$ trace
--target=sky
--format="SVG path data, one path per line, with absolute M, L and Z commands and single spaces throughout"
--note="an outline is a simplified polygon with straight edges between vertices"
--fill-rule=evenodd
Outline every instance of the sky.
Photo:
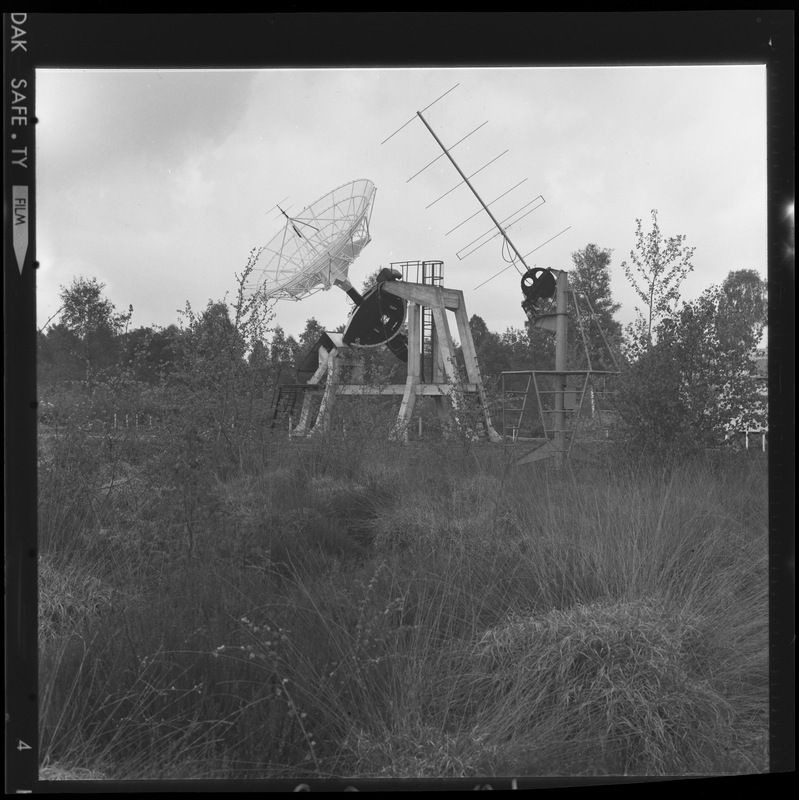
M 638 301 L 621 268 L 635 246 L 636 219 L 649 231 L 654 208 L 663 236 L 685 235 L 685 245 L 695 248 L 693 272 L 683 285 L 683 297 L 690 300 L 734 270 L 753 269 L 767 277 L 766 67 L 760 65 L 682 66 L 232 70 L 220 71 L 39 69 L 36 75 L 37 152 L 37 325 L 41 327 L 60 309 L 59 290 L 78 276 L 97 279 L 119 312 L 133 305 L 132 327 L 178 325 L 187 302 L 198 312 L 210 301 L 234 298 L 238 279 L 252 250 L 268 243 L 286 222 L 277 205 L 291 216 L 343 184 L 365 177 L 376 185 L 369 226 L 371 241 L 350 268 L 349 279 L 358 290 L 377 269 L 398 261 L 442 260 L 445 286 L 463 290 L 468 316 L 479 315 L 494 332 L 524 327 L 519 271 L 508 263 L 499 235 L 464 258 L 473 239 L 497 229 L 416 113 L 423 115 L 486 204 L 508 192 L 489 208 L 500 222 L 537 204 L 538 208 L 505 230 L 528 267 L 573 268 L 572 254 L 590 243 L 611 251 L 611 287 L 622 324 L 633 320 Z M 352 303 L 335 287 L 297 301 L 276 300 L 273 323 L 297 338 L 311 316 L 330 331 L 345 323 Z

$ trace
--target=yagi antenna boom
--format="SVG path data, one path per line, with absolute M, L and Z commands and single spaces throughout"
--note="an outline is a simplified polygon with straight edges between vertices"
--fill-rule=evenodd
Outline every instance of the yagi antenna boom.
M 417 117 L 413 117 L 410 119 L 399 128 L 382 142 L 381 141 L 381 145 L 384 144 L 408 125 Z M 456 88 L 460 84 L 456 84 L 422 110 L 425 111 L 437 102 Z
M 547 202 L 541 195 L 523 206 L 500 223 L 493 214 L 489 207 L 523 183 L 522 180 L 489 203 L 485 203 L 472 184 L 469 179 L 483 170 L 507 152 L 505 150 L 471 175 L 465 175 L 451 154 L 451 150 L 487 123 L 483 123 L 457 142 L 449 149 L 443 144 L 423 115 L 425 111 L 445 96 L 460 84 L 458 83 L 416 114 L 423 123 L 461 177 L 462 181 L 439 197 L 427 206 L 428 209 L 460 186 L 465 183 L 498 230 L 493 236 L 489 236 L 490 230 L 475 239 L 457 253 L 458 258 L 462 259 L 479 249 L 500 234 L 515 257 L 508 266 L 475 288 L 479 288 L 514 265 L 520 274 L 524 274 L 517 261 L 522 264 L 526 272 L 530 271 L 525 259 L 530 255 L 568 230 L 571 225 L 523 256 L 508 235 L 507 229 Z M 384 144 L 413 121 L 413 116 L 380 144 Z M 445 234 L 448 235 L 475 217 L 479 211 L 468 217 Z M 439 156 L 409 178 L 407 183 L 441 158 Z M 540 199 L 541 203 L 520 216 L 518 213 Z M 462 252 L 481 240 L 486 239 L 463 256 Z M 503 223 L 513 220 L 503 229 Z
M 405 182 L 408 183 L 441 158 L 444 154 L 442 153 L 413 175 Z M 460 144 L 482 127 L 488 122 L 486 121 L 480 125 L 453 145 L 450 150 Z
M 535 198 L 502 220 L 502 224 L 508 223 L 505 228 L 505 231 L 545 203 L 543 196 L 540 195 Z M 456 255 L 462 260 L 488 242 L 499 236 L 501 231 L 497 231 L 490 229 L 466 244 Z M 481 244 L 476 247 L 464 256 L 459 255 L 465 250 L 494 232 L 492 236 Z M 516 216 L 523 210 L 540 199 L 542 202 L 520 216 Z M 512 221 L 508 221 L 515 217 Z
M 464 175 L 464 180 L 454 186 L 427 206 L 428 209 L 437 202 L 445 197 L 464 183 L 469 181 Z M 482 171 L 508 152 L 507 149 L 481 167 L 469 176 L 470 178 Z M 484 204 L 484 208 L 488 209 Z M 449 156 L 448 151 L 447 154 Z
M 490 206 L 508 194 L 527 180 L 525 177 L 524 179 L 487 204 Z M 472 219 L 480 213 L 480 209 L 472 214 L 445 234 L 448 235 L 453 232 Z
M 571 226 L 569 226 L 531 251 L 525 256 L 530 256 L 539 249 L 559 236 L 569 230 Z M 480 288 L 509 269 L 515 263 L 512 263 L 495 274 L 482 283 L 475 287 L 475 291 Z
M 425 119 L 421 111 L 416 114 L 422 121 L 448 158 L 478 201 L 502 235 L 505 240 L 524 266 L 526 271 L 528 268 L 524 258 L 515 246 L 493 214 L 477 192 L 467 176 L 462 171 L 442 142 Z

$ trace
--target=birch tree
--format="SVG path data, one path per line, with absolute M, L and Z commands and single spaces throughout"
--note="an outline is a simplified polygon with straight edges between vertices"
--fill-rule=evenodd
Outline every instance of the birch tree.
M 686 235 L 666 237 L 662 234 L 658 222 L 658 211 L 654 208 L 651 212 L 652 229 L 644 232 L 642 219 L 637 220 L 635 249 L 630 252 L 630 261 L 621 262 L 625 274 L 642 303 L 642 307 L 636 306 L 637 318 L 631 332 L 638 345 L 646 349 L 652 346 L 653 331 L 661 320 L 672 315 L 680 298 L 680 286 L 693 269 L 692 260 L 696 248 L 685 246 Z

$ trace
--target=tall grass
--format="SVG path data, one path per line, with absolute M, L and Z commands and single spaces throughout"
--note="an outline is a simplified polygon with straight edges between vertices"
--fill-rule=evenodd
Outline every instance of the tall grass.
M 43 765 L 118 779 L 352 776 L 462 776 L 496 774 L 640 774 L 756 772 L 767 769 L 766 465 L 753 454 L 685 464 L 676 469 L 620 463 L 607 467 L 508 466 L 501 448 L 440 441 L 401 446 L 384 435 L 395 410 L 352 397 L 351 415 L 325 435 L 294 445 L 284 433 L 237 432 L 235 460 L 228 458 L 225 436 L 208 438 L 177 417 L 147 437 L 107 433 L 98 438 L 75 421 L 45 432 L 40 483 L 41 552 L 40 609 L 41 752 Z

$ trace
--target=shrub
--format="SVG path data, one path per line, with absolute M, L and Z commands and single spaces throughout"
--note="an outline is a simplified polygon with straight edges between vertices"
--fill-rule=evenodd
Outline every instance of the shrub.
M 706 622 L 694 614 L 656 602 L 597 602 L 535 617 L 516 616 L 484 634 L 475 646 L 471 668 L 461 680 L 465 702 L 474 705 L 478 728 L 488 734 L 494 744 L 511 744 L 514 750 L 526 749 L 527 769 L 537 773 L 606 772 L 620 774 L 668 774 L 714 770 L 726 745 L 733 737 L 734 709 L 710 679 L 713 670 L 703 651 L 710 632 Z
M 610 470 L 574 464 L 560 471 L 545 463 L 510 469 L 498 448 L 415 442 L 403 447 L 377 436 L 374 419 L 345 436 L 340 429 L 295 445 L 284 436 L 240 435 L 236 461 L 216 439 L 204 436 L 190 416 L 159 422 L 156 435 L 95 437 L 79 424 L 63 425 L 42 449 L 43 515 L 49 530 L 42 566 L 42 754 L 52 768 L 92 770 L 112 778 L 375 776 L 431 776 L 537 772 L 757 771 L 765 768 L 767 727 L 766 474 L 757 458 L 715 459 L 681 464 L 615 463 Z

